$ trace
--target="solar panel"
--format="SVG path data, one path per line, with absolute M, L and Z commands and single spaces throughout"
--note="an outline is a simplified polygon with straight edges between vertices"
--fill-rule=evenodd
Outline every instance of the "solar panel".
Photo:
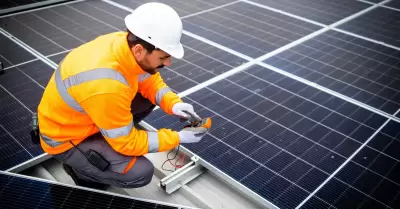
M 282 0 L 278 1 L 272 0 L 254 0 L 248 2 L 256 2 L 266 6 L 281 10 L 289 13 L 328 25 L 338 21 L 344 18 L 360 11 L 370 6 L 369 4 L 365 3 L 355 0 L 343 0 L 339 1 L 321 0 L 316 1 L 302 0 Z
M 268 65 L 257 66 L 252 60 L 306 36 L 320 29 L 322 24 L 331 24 L 371 6 L 367 2 L 344 0 L 339 3 L 325 0 L 315 1 L 298 0 L 292 1 L 253 1 L 209 0 L 204 1 L 162 1 L 174 7 L 183 18 L 185 32 L 182 39 L 185 49 L 185 57 L 181 60 L 173 60 L 173 65 L 160 72 L 167 84 L 175 91 L 185 95 L 184 100 L 194 105 L 197 112 L 202 116 L 211 116 L 214 123 L 212 130 L 200 143 L 184 145 L 185 150 L 200 157 L 203 163 L 210 165 L 253 197 L 282 208 L 395 208 L 399 203 L 400 181 L 398 177 L 400 157 L 396 149 L 399 145 L 399 124 L 361 105 L 354 104 L 267 68 L 269 65 L 308 80 L 400 118 L 399 66 L 400 52 L 387 44 L 396 45 L 397 35 L 389 31 L 396 26 L 378 25 L 379 21 L 393 21 L 397 14 L 378 7 L 338 27 L 356 34 L 338 32 L 330 30 L 263 61 Z M 109 0 L 80 2 L 7 17 L 0 19 L 0 26 L 57 64 L 72 49 L 100 35 L 125 29 L 123 19 L 130 11 L 147 0 L 109 2 Z M 28 129 L 30 112 L 35 110 L 45 85 L 54 69 L 23 50 L 7 39 L 0 36 L 0 41 L 13 50 L 0 50 L 0 60 L 8 67 L 6 75 L 0 76 L 0 98 L 6 103 L 2 103 L 0 130 L 1 143 L 0 150 L 0 169 L 8 169 L 42 154 L 40 147 L 30 144 Z M 169 128 L 180 130 L 184 124 L 158 109 L 145 120 L 155 128 Z M 245 68 L 250 67 L 203 88 L 198 86 L 234 69 Z M 83 193 L 73 189 L 62 192 L 67 198 L 66 203 L 87 201 L 74 198 Z M 361 29 L 366 20 L 376 18 L 369 29 Z M 102 205 L 114 202 L 115 198 L 104 196 Z M 379 40 L 372 43 L 361 36 Z M 296 15 L 313 21 L 299 20 Z M 274 12 L 270 8 L 279 9 L 285 12 Z M 386 41 L 386 46 L 381 45 L 380 40 Z M 380 0 L 369 1 L 377 4 Z
M 358 17 L 338 27 L 338 28 L 364 36 L 384 42 L 393 46 L 400 47 L 400 37 L 398 33 L 400 29 L 400 25 L 397 23 L 400 18 L 400 12 L 390 9 L 382 7 L 377 7 L 369 12 Z M 395 0 L 391 2 L 396 2 Z
M 188 208 L 182 206 L 166 203 L 134 198 L 129 196 L 122 195 L 80 187 L 45 180 L 36 178 L 28 177 L 22 175 L 9 173 L 0 171 L 0 205 L 4 208 L 73 208 L 99 208 L 116 209 L 122 208 L 159 209 Z
M 268 64 L 301 77 L 337 92 L 369 105 L 385 112 L 392 114 L 400 108 L 400 51 L 364 40 L 359 38 L 334 31 L 329 31 L 318 36 L 281 53 L 264 61 Z
M 245 3 L 241 2 L 226 6 L 222 8 L 185 18 L 183 22 L 185 30 L 191 32 L 253 58 L 255 58 L 272 51 L 313 32 L 321 28 L 319 26 L 290 17 Z
M 196 109 L 201 116 L 210 116 L 213 121 L 213 128 L 201 143 L 182 145 L 188 149 L 264 198 L 281 208 L 294 208 L 326 179 L 371 136 L 380 128 L 386 119 L 381 116 L 336 97 L 264 68 L 257 66 L 213 84 L 186 97 L 185 100 L 196 105 Z M 160 128 L 164 127 L 178 129 L 184 125 L 172 117 L 157 109 L 146 121 L 155 128 Z

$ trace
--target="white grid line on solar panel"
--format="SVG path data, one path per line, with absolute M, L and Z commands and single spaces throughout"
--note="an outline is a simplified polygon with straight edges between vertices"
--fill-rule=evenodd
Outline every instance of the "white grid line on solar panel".
M 215 1 L 208 1 L 210 2 L 205 1 L 201 1 L 195 0 L 194 2 L 192 1 L 187 1 L 171 0 L 176 2 L 178 3 L 174 4 L 170 1 L 166 2 L 165 3 L 172 7 L 179 12 L 185 13 L 186 14 L 181 17 L 191 16 L 198 13 L 203 13 L 208 10 L 212 10 L 234 3 L 232 2 L 228 3 L 220 5 L 222 4 L 220 3 L 224 3 L 228 1 L 217 2 Z M 139 5 L 143 3 L 145 3 L 148 1 L 141 1 L 137 2 L 136 0 L 135 4 Z M 191 13 L 195 11 L 194 10 L 199 10 L 199 12 Z M 184 8 L 179 7 L 184 4 Z M 193 6 L 197 4 L 198 6 Z M 191 9 L 192 7 L 193 9 L 192 11 Z M 200 7 L 201 4 L 202 7 Z M 216 3 L 214 4 L 211 3 Z
M 204 31 L 206 31 L 212 34 L 217 34 L 222 37 L 226 39 L 232 40 L 238 43 L 234 44 L 236 45 L 231 45 L 230 48 L 231 48 L 240 44 L 242 44 L 246 45 L 246 43 L 222 34 L 215 31 L 216 30 L 206 28 L 202 26 L 195 24 L 197 28 L 198 27 L 204 29 Z M 249 45 L 247 46 L 255 50 L 260 52 L 260 53 L 265 51 L 256 47 Z M 253 38 L 255 37 L 253 37 L 245 33 L 239 31 L 235 31 L 241 33 L 245 36 L 249 36 Z M 226 25 L 223 25 L 219 24 L 220 27 L 224 28 L 232 29 L 224 26 Z M 252 40 L 251 38 L 249 39 L 243 39 L 248 41 Z M 264 42 L 269 43 L 269 42 L 262 40 L 258 39 L 261 41 Z M 203 19 L 207 21 L 209 20 L 202 18 Z M 272 43 L 270 43 L 274 45 L 276 44 Z M 200 16 L 199 18 L 201 18 Z M 257 39 L 259 38 L 256 38 Z
M 285 37 L 276 35 L 264 30 L 253 26 L 248 24 L 245 24 L 235 19 L 228 18 L 215 12 L 209 12 L 216 15 L 220 17 L 219 20 L 225 19 L 227 21 L 238 23 L 231 26 L 225 22 L 221 22 L 221 23 L 210 20 L 201 16 L 196 16 L 196 17 L 211 23 L 213 25 L 218 25 L 217 28 L 227 28 L 223 32 L 231 30 L 239 33 L 250 38 L 244 38 L 245 42 L 239 40 L 228 36 L 218 32 L 210 27 L 206 28 L 197 24 L 195 26 L 201 28 L 208 32 L 217 34 L 220 36 L 237 42 L 237 44 L 247 44 L 246 42 L 255 39 L 278 47 L 282 44 L 278 44 L 275 42 L 270 42 L 258 37 L 253 36 L 249 34 L 235 29 L 240 26 L 245 26 L 251 28 L 256 31 L 260 31 L 265 34 L 270 34 L 270 37 L 275 37 L 279 39 L 283 39 L 290 42 L 291 40 Z M 294 31 L 289 30 L 278 26 L 269 24 L 250 17 L 246 16 L 225 8 L 221 9 L 241 16 L 244 18 L 250 19 L 254 21 L 261 23 L 259 24 L 269 25 L 278 29 L 302 36 L 302 34 L 297 33 Z M 265 52 L 265 50 L 256 47 L 251 45 L 247 45 L 250 47 L 256 49 L 260 51 Z M 271 16 L 269 16 L 264 13 L 263 16 L 268 16 L 269 19 L 276 19 L 280 21 L 284 21 Z M 194 24 L 196 24 L 188 19 L 185 20 Z M 285 23 L 292 24 L 292 23 L 285 21 Z M 311 29 L 303 28 L 311 31 Z M 234 46 L 230 46 L 231 49 Z M 302 27 L 297 25 L 295 26 Z M 247 10 L 249 9 L 244 8 Z M 254 12 L 256 11 L 251 11 Z M 209 13 L 208 16 L 209 18 Z
M 353 32 L 346 31 L 342 29 L 336 28 L 332 28 L 331 30 L 339 32 L 352 36 L 368 41 L 373 43 L 385 46 L 390 48 L 395 49 L 400 51 L 400 47 L 397 47 L 384 42 L 373 39 L 368 37 L 362 36 L 358 34 L 353 33 Z
M 283 28 L 279 27 L 279 24 L 275 25 L 265 22 L 258 20 L 261 18 L 253 18 L 249 16 L 244 15 L 239 13 L 241 11 L 236 12 L 234 9 L 236 8 L 233 8 L 230 10 L 226 8 L 222 8 L 222 10 L 226 10 L 227 12 L 235 14 L 244 18 L 247 18 L 259 23 L 267 25 L 275 28 L 285 30 L 283 31 L 293 32 L 293 31 Z M 242 8 L 239 9 L 245 10 L 248 12 L 255 13 L 260 14 L 258 15 L 264 16 L 271 20 L 275 20 L 277 22 L 282 22 L 283 20 L 278 17 L 271 15 L 269 15 L 265 13 L 261 13 L 257 11 L 255 11 L 251 9 L 242 7 Z M 302 28 L 306 30 L 313 31 L 308 28 L 301 25 L 299 25 L 293 22 L 285 22 L 285 24 L 286 24 Z M 272 14 L 279 15 L 283 15 L 278 12 L 274 11 L 272 11 Z M 247 4 L 247 2 L 245 1 L 240 1 L 243 2 Z M 298 34 L 302 36 L 304 34 Z M 225 17 L 221 15 L 217 15 L 220 16 Z M 239 23 L 243 24 L 244 23 L 238 22 Z M 251 3 L 250 5 L 247 6 L 251 6 Z M 257 29 L 256 27 L 253 28 Z M 272 34 L 275 36 L 277 35 Z
M 216 139 L 218 141 L 222 143 L 246 157 L 262 167 L 263 167 L 269 170 L 279 177 L 283 178 L 292 184 L 298 187 L 304 191 L 308 193 L 309 193 L 309 191 L 298 185 L 294 182 L 290 180 L 259 162 L 247 155 L 242 152 L 241 151 L 218 138 L 209 133 L 209 135 Z M 253 133 L 252 134 L 252 135 L 257 137 L 265 141 L 265 142 L 274 146 L 297 159 L 324 173 L 329 175 L 329 173 L 313 165 L 297 156 L 278 146 L 266 140 L 262 137 L 257 134 Z M 251 132 L 251 131 L 239 125 L 227 118 L 204 106 L 203 105 L 204 108 L 209 110 L 210 112 L 214 112 L 214 114 L 235 125 L 242 128 L 244 130 Z M 354 187 L 339 179 L 337 179 L 337 180 L 358 191 L 361 193 L 365 194 L 365 193 Z M 304 175 L 306 175 L 313 169 L 311 169 Z M 329 154 L 329 153 L 323 158 L 324 160 Z M 200 105 L 202 105 L 195 101 L 192 101 L 199 104 Z M 379 201 L 373 198 L 375 200 L 378 202 L 381 202 Z M 239 103 L 235 103 L 239 105 L 241 105 Z M 300 179 L 296 181 L 296 182 L 301 180 Z M 319 198 L 320 200 L 326 202 L 324 201 Z M 218 92 L 215 93 L 219 94 Z M 291 131 L 290 129 L 287 130 Z M 303 135 L 298 134 L 301 136 Z M 302 136 L 305 138 L 307 137 Z M 255 168 L 258 169 L 259 167 Z M 283 169 L 281 172 L 284 171 Z M 267 181 L 265 184 L 268 183 Z
M 17 67 L 27 64 L 32 62 L 40 60 L 38 58 L 34 58 L 36 59 L 28 60 L 28 61 L 16 64 L 12 63 L 9 60 L 9 62 L 14 65 L 12 65 L 8 67 L 4 68 L 4 70 L 6 70 Z M 51 54 L 46 57 L 50 58 L 54 56 L 58 56 L 57 55 L 65 53 L 70 51 L 72 50 L 64 50 L 66 51 L 59 52 L 52 54 Z M 2 57 L 5 59 L 3 56 Z
M 352 63 L 358 66 L 361 66 L 361 64 L 364 64 L 369 61 L 373 61 L 380 64 L 387 66 L 390 66 L 394 70 L 399 68 L 383 62 L 382 61 L 378 61 L 373 59 L 375 57 L 369 57 L 354 53 L 348 50 L 340 48 L 336 48 L 335 50 L 342 50 L 348 52 L 347 54 L 343 54 L 340 56 L 335 56 L 336 51 L 332 51 L 328 53 L 326 53 L 325 49 L 329 49 L 329 45 L 334 47 L 334 45 L 328 44 L 325 42 L 321 42 L 323 41 L 315 40 L 323 44 L 326 44 L 325 48 L 322 49 L 313 47 L 305 44 L 300 46 L 302 47 L 309 48 L 313 49 L 315 55 L 317 51 L 318 52 L 322 52 L 324 56 L 317 59 L 300 53 L 301 52 L 296 52 L 297 49 L 292 50 L 291 48 L 290 52 L 298 54 L 307 58 L 309 58 L 321 63 L 325 65 L 327 65 L 342 71 L 345 71 L 339 67 L 324 62 L 319 60 L 328 57 L 327 55 L 332 55 L 335 59 L 344 58 L 349 55 L 349 53 L 356 55 L 355 56 L 351 61 L 345 60 L 349 63 L 345 63 L 345 64 Z M 391 75 L 388 75 L 382 72 L 377 71 L 376 72 L 374 68 L 368 68 L 379 74 L 382 76 L 384 75 L 396 79 L 399 79 Z M 358 64 L 360 63 L 351 62 L 359 58 L 364 58 L 368 59 L 364 63 Z M 350 72 L 348 73 L 353 74 L 364 79 L 369 80 L 372 82 L 376 83 L 376 81 L 372 80 L 369 78 Z M 376 84 L 384 86 L 383 84 L 378 83 Z M 379 57 L 379 54 L 374 55 Z M 333 60 L 328 60 L 332 62 L 335 60 Z M 377 80 L 380 77 L 376 77 Z M 344 66 L 343 64 L 341 67 Z M 295 60 L 298 61 L 300 60 Z M 392 87 L 387 87 L 390 88 Z
M 396 11 L 400 11 L 400 9 L 385 5 L 381 5 L 379 6 L 385 8 L 390 9 Z M 364 2 L 365 3 L 374 5 L 375 3 L 363 0 L 358 0 L 356 1 Z
M 377 15 L 378 11 L 371 11 L 371 12 L 357 18 L 353 20 L 345 25 L 341 26 L 343 27 L 347 26 L 353 28 L 353 30 L 360 30 L 361 34 L 364 31 L 368 31 L 370 32 L 375 31 L 377 32 L 373 35 L 378 35 L 384 37 L 393 41 L 397 41 L 395 38 L 396 31 L 400 31 L 400 27 L 395 24 L 390 24 L 393 30 L 390 30 L 385 27 L 382 26 L 386 25 L 386 26 L 391 22 L 395 22 L 396 19 L 393 17 L 389 17 L 386 11 L 386 15 L 384 12 L 379 12 L 379 14 L 384 13 L 385 15 L 380 17 L 385 19 L 384 20 L 380 19 L 372 18 L 376 15 Z M 372 17 L 366 16 L 370 14 L 374 16 Z M 389 36 L 383 35 L 387 32 Z M 397 18 L 400 17 L 400 13 L 397 17 Z M 393 13 L 398 13 L 395 11 L 393 11 Z M 382 9 L 384 8 L 379 8 Z
M 372 85 L 374 83 L 380 86 L 383 86 L 399 93 L 398 89 L 393 88 L 388 86 L 392 83 L 388 83 L 383 85 L 375 81 L 365 77 L 359 75 L 349 71 L 346 71 L 340 68 L 335 66 L 328 63 L 322 62 L 317 59 L 313 58 L 310 56 L 302 54 L 293 50 L 289 49 L 289 51 L 295 54 L 301 55 L 300 59 L 296 60 L 289 60 L 285 58 L 284 59 L 289 62 L 303 67 L 310 70 L 314 72 L 323 75 L 319 79 L 313 82 L 317 83 L 325 77 L 328 77 L 336 81 L 327 86 L 329 88 L 337 82 L 342 82 L 348 85 L 360 90 L 356 95 L 352 95 L 355 97 L 362 91 L 367 91 L 366 90 L 366 89 L 352 85 L 356 82 L 361 78 L 372 82 L 368 86 Z M 297 62 L 301 60 L 306 58 L 313 60 L 316 62 L 320 62 L 325 65 L 330 66 L 334 68 L 347 74 L 342 75 L 342 77 L 336 78 L 329 75 L 336 71 L 332 71 L 331 73 L 325 74 L 301 64 Z M 333 55 L 334 52 L 327 53 L 322 49 L 318 49 L 305 45 L 301 45 L 301 46 L 314 49 L 316 51 L 312 53 L 321 53 L 325 54 L 324 56 L 330 55 L 338 59 L 342 57 Z M 356 75 L 358 78 L 351 83 L 347 82 L 343 82 L 340 78 L 342 78 L 348 74 Z M 386 98 L 382 96 L 377 95 L 386 89 L 382 88 L 379 92 L 375 93 L 368 91 L 370 93 L 376 96 L 389 101 L 399 104 L 398 102 L 391 100 L 395 95 L 390 98 Z M 376 77 L 377 80 L 382 76 L 389 76 L 382 73 L 378 72 L 377 73 L 381 74 L 380 77 Z M 303 69 L 299 68 L 300 69 L 290 72 L 294 74 Z M 394 82 L 399 79 L 395 78 L 390 82 Z M 356 66 L 362 66 L 355 63 L 351 62 L 352 60 L 348 62 L 358 65 Z M 353 60 L 357 59 L 359 57 L 354 57 Z M 377 61 L 382 64 L 386 65 L 385 63 Z M 325 42 L 319 42 L 323 44 Z M 334 45 L 329 45 L 332 46 Z M 346 55 L 341 55 L 344 56 Z
M 351 41 L 344 39 L 339 38 L 333 35 L 331 35 L 328 33 L 323 34 L 323 36 L 328 36 L 331 38 L 335 39 L 339 41 L 348 43 L 348 44 L 356 46 L 362 48 L 366 50 L 370 50 L 379 54 L 381 54 L 389 56 L 389 57 L 398 59 L 400 58 L 391 54 L 388 54 L 384 52 L 376 50 L 376 49 L 364 46 L 365 45 L 355 44 L 354 42 L 350 42 L 357 39 L 355 38 L 361 38 L 359 37 L 347 34 L 340 31 L 344 31 L 340 29 L 334 29 L 341 33 L 348 35 L 349 38 L 352 37 L 354 38 Z M 349 51 L 345 49 L 343 50 L 345 50 L 349 52 L 353 53 L 360 56 L 363 56 L 363 54 L 359 54 Z M 324 44 L 328 44 L 329 43 L 323 42 Z M 334 45 L 330 45 L 334 47 L 336 46 Z M 370 57 L 365 57 L 368 58 L 372 58 Z M 371 40 L 366 40 L 369 41 Z M 377 44 L 376 42 L 375 44 Z M 342 49 L 344 48 L 340 48 Z M 395 67 L 394 65 L 393 67 Z
M 369 195 L 366 195 L 371 198 L 372 197 L 371 195 L 375 190 L 375 189 L 379 187 L 379 186 L 385 179 L 390 181 L 398 186 L 400 186 L 400 184 L 397 183 L 392 181 L 386 177 L 389 173 L 396 165 L 395 163 L 390 170 L 382 177 L 385 177 L 381 179 L 379 183 L 375 185 L 374 189 L 371 191 Z M 373 165 L 373 164 L 379 157 L 382 154 L 380 153 L 379 153 L 368 166 L 364 169 L 362 173 L 358 175 L 358 177 L 352 182 L 356 182 L 368 169 L 368 171 L 372 171 L 373 170 L 369 168 Z M 337 202 L 346 192 L 350 188 L 346 188 L 336 199 L 333 204 Z M 362 206 L 363 202 L 362 204 L 361 202 L 359 206 Z M 389 143 L 386 147 L 387 147 L 391 144 Z M 354 163 L 357 163 L 353 161 L 351 161 Z M 388 208 L 392 208 L 390 207 L 388 206 Z M 376 172 L 372 172 L 375 173 L 376 175 Z M 335 177 L 338 178 L 340 177 Z M 344 167 L 343 169 L 345 169 Z M 382 176 L 381 174 L 380 176 Z
M 364 192 L 360 191 L 352 186 L 335 177 L 335 176 L 340 170 L 345 167 L 349 161 L 350 163 L 352 159 L 369 143 L 391 120 L 392 119 L 387 119 L 385 123 L 377 130 L 376 130 L 372 136 L 368 139 L 348 158 L 347 158 L 345 162 L 341 164 L 341 166 L 336 169 L 323 183 L 319 185 L 319 187 L 314 190 L 307 198 L 303 200 L 303 202 L 299 204 L 296 208 L 296 209 L 299 208 L 307 202 L 311 197 L 315 196 L 315 195 L 322 187 L 328 183 L 330 179 L 335 178 L 335 179 L 340 181 L 346 185 L 360 192 L 365 195 L 366 195 Z M 390 207 L 385 204 L 384 204 L 377 200 L 371 197 L 371 198 L 387 207 Z M 396 111 L 396 113 L 394 115 L 400 112 L 400 109 Z
M 249 4 L 265 9 L 282 14 L 297 19 L 314 24 L 322 27 L 326 27 L 326 25 L 306 18 L 281 10 L 268 6 L 256 2 L 245 0 L 239 0 L 248 4 Z
M 195 13 L 183 16 L 183 17 L 180 18 L 183 19 L 198 15 L 209 12 L 219 9 L 221 9 L 222 8 L 236 3 L 240 1 L 239 0 L 237 1 L 236 1 L 229 3 L 216 7 L 209 9 L 205 10 Z
M 37 81 L 23 71 L 18 67 L 15 67 L 17 70 L 26 76 L 32 81 L 37 84 L 40 85 Z M 19 85 L 26 84 L 24 83 L 19 83 Z M 11 63 L 10 61 L 6 59 L 7 61 Z
M 295 1 L 288 1 L 284 3 L 285 7 L 286 7 L 292 10 L 298 11 L 311 10 L 311 11 L 307 13 L 307 14 L 318 18 L 318 14 L 323 15 L 329 17 L 334 17 L 334 19 L 340 19 L 341 17 L 340 15 L 336 15 L 340 12 L 342 12 L 342 9 L 346 9 L 350 8 L 346 5 L 346 3 L 342 1 L 340 3 L 336 4 L 332 1 L 324 1 L 324 6 L 326 7 L 317 7 L 315 8 L 311 6 L 308 5 L 312 4 L 316 4 L 318 3 L 314 2 L 307 1 L 307 4 L 302 4 Z M 262 7 L 262 4 L 254 2 L 255 1 L 245 0 L 240 0 L 257 6 Z M 329 9 L 335 9 L 335 11 L 331 13 L 328 13 Z M 334 6 L 339 6 L 339 7 L 343 6 L 343 8 L 337 8 L 337 10 Z M 326 5 L 330 3 L 331 3 L 335 4 L 332 6 Z M 325 11 L 320 9 L 326 9 Z
M 352 84 L 358 81 L 358 80 L 362 78 L 371 82 L 368 86 L 372 85 L 372 83 L 374 83 L 380 86 L 382 86 L 395 91 L 399 92 L 398 89 L 393 88 L 388 86 L 392 83 L 388 83 L 385 85 L 383 85 L 377 82 L 366 77 L 364 77 L 349 71 L 346 71 L 339 67 L 337 67 L 328 63 L 322 62 L 320 60 L 311 57 L 292 50 L 289 50 L 289 51 L 302 56 L 297 60 L 289 60 L 285 59 L 285 60 L 290 62 L 290 63 L 298 65 L 310 70 L 314 72 L 322 75 L 318 80 L 314 81 L 313 82 L 317 83 L 325 77 L 327 77 L 331 78 L 336 81 L 328 86 L 326 87 L 329 87 L 333 85 L 337 82 L 342 82 L 349 85 L 362 91 L 366 91 L 366 90 L 360 87 L 354 85 Z M 322 73 L 317 70 L 315 70 L 304 65 L 298 63 L 298 61 L 300 61 L 306 58 L 316 61 L 314 62 L 321 62 L 321 64 L 323 64 L 334 68 L 345 73 L 348 73 L 343 75 L 339 78 L 336 78 L 331 76 L 329 76 L 335 72 L 336 71 L 331 71 L 330 73 L 326 74 Z M 347 74 L 351 74 L 359 78 L 355 79 L 357 80 L 352 81 L 352 83 L 342 81 L 341 78 L 342 78 L 348 75 Z M 324 53 L 324 49 L 318 49 L 305 45 L 301 45 L 308 48 L 316 49 L 314 50 L 317 51 L 312 53 L 321 53 L 321 52 L 325 54 L 324 56 L 330 55 L 333 56 L 335 55 L 331 54 L 335 52 L 328 53 Z M 375 93 L 368 91 L 370 93 L 376 96 L 393 102 L 397 104 L 399 104 L 399 103 L 391 100 L 392 98 L 389 99 L 379 95 L 378 94 L 384 90 L 386 89 L 382 88 L 379 92 Z M 348 63 L 352 63 L 360 67 L 360 66 L 362 66 L 350 61 L 352 61 L 358 58 L 354 56 L 353 60 L 348 61 Z M 378 77 L 375 78 L 378 79 L 382 76 L 386 76 L 393 77 L 379 72 L 376 73 L 382 74 Z M 290 72 L 294 74 L 298 71 L 302 70 L 300 67 L 299 69 L 292 72 Z M 395 78 L 390 82 L 395 82 L 396 80 L 400 80 L 400 79 L 396 78 Z M 341 57 L 336 56 L 334 60 L 341 58 Z M 387 65 L 382 62 L 376 61 L 382 64 Z M 357 96 L 357 94 L 353 96 L 353 97 Z

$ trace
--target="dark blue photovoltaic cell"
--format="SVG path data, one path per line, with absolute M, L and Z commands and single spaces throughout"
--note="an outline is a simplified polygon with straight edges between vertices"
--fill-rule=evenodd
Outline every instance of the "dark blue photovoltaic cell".
M 155 203 L 148 201 L 137 200 L 129 197 L 123 197 L 100 193 L 72 187 L 68 186 L 60 185 L 56 183 L 49 183 L 38 180 L 29 179 L 25 178 L 20 175 L 14 176 L 4 173 L 0 173 L 0 186 L 1 190 L 0 201 L 1 208 L 15 208 L 22 209 L 35 208 L 39 209 L 66 208 L 82 208 L 82 204 L 87 208 L 111 208 L 116 209 L 137 208 L 146 209 L 155 208 L 166 209 L 179 208 L 168 204 Z
M 400 1 L 396 0 L 391 0 L 393 1 L 389 1 L 389 2 L 384 5 L 387 6 L 394 8 L 399 9 L 400 9 Z
M 292 48 L 264 61 L 268 64 L 313 82 L 381 110 L 390 114 L 392 114 L 400 108 L 400 51 L 338 32 L 333 31 L 329 31 L 314 38 Z
M 10 40 L 6 37 L 0 34 L 0 41 L 1 45 L 0 50 L 0 61 L 3 65 L 4 68 L 7 68 L 13 65 L 14 65 L 34 59 L 35 57 L 21 47 Z
M 369 4 L 354 0 L 343 0 L 339 1 L 323 0 L 314 1 L 302 0 L 282 0 L 278 1 L 274 0 L 252 0 L 255 2 L 277 9 L 309 19 L 320 23 L 327 24 L 332 24 L 353 14 L 372 6 Z
M 363 149 L 362 148 L 348 164 L 343 168 L 325 185 L 318 191 L 314 197 L 320 198 L 326 204 L 321 204 L 318 208 L 322 209 L 327 208 L 331 205 L 337 208 L 397 208 L 400 204 L 400 179 L 399 175 L 400 171 L 400 155 L 398 151 L 400 144 L 400 124 L 391 120 Z M 311 204 L 316 201 L 311 199 L 305 204 L 303 208 L 311 208 Z
M 213 118 L 213 128 L 204 138 L 201 143 L 182 145 L 191 151 L 266 199 L 282 208 L 293 208 L 309 195 L 314 190 L 330 175 L 382 125 L 385 120 L 382 116 L 373 113 L 333 96 L 259 66 L 253 66 L 245 71 L 236 74 L 187 96 L 183 100 L 193 105 L 200 116 Z M 174 117 L 168 116 L 160 109 L 153 112 L 146 120 L 149 124 L 158 129 L 166 127 L 175 130 L 179 130 L 185 125 Z M 256 183 L 262 179 L 263 183 Z
M 397 23 L 400 18 L 400 12 L 390 9 L 382 7 L 377 7 L 369 12 L 364 14 L 341 25 L 338 27 L 341 29 L 374 39 L 387 44 L 394 46 L 400 47 L 400 36 L 398 32 L 400 29 L 400 24 Z M 391 2 L 396 2 L 395 0 Z
M 241 53 L 250 57 L 256 58 L 290 43 L 307 35 L 321 28 L 322 27 L 316 25 L 261 8 L 253 5 L 242 2 L 238 2 L 215 10 L 189 17 L 183 20 L 185 30 L 191 32 Z

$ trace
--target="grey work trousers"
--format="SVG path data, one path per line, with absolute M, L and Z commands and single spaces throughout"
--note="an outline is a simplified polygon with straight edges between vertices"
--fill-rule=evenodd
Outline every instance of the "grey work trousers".
M 63 153 L 57 155 L 53 155 L 57 160 L 61 161 L 65 164 L 70 166 L 76 175 L 80 180 L 105 184 L 123 188 L 135 188 L 145 186 L 151 182 L 154 171 L 153 165 L 146 157 L 142 156 L 136 157 L 136 162 L 130 170 L 123 174 L 122 174 L 126 166 L 134 157 L 123 155 L 115 151 L 107 142 L 99 132 L 87 138 L 76 147 L 85 152 L 91 149 L 97 152 L 111 164 L 108 169 L 104 171 L 99 170 L 98 168 L 89 163 L 85 156 L 77 148 L 73 148 Z M 150 101 L 144 98 L 141 94 L 137 93 L 131 105 L 131 111 L 133 115 L 135 124 L 139 122 L 147 116 L 156 107 Z

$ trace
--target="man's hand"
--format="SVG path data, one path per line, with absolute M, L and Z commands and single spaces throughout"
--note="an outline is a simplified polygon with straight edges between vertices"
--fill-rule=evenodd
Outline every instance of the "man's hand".
M 200 121 L 201 119 L 195 112 L 193 106 L 189 104 L 185 103 L 176 103 L 172 108 L 172 112 L 179 117 L 188 120 Z M 195 118 L 192 118 L 193 117 Z
M 180 139 L 180 143 L 194 143 L 199 142 L 202 138 L 208 131 L 208 129 L 204 127 L 189 127 L 185 128 L 179 132 L 178 132 Z

